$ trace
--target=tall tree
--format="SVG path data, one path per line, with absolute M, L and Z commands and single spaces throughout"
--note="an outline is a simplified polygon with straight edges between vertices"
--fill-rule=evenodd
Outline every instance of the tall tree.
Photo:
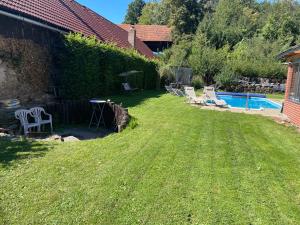
M 142 0 L 135 0 L 128 5 L 127 13 L 125 17 L 124 23 L 131 24 L 137 24 L 142 13 L 142 11 L 145 5 L 145 2 Z
M 220 0 L 213 14 L 206 17 L 201 24 L 199 28 L 201 32 L 205 33 L 210 42 L 218 48 L 220 48 L 227 44 L 228 44 L 232 47 L 244 38 L 248 37 L 252 37 L 255 33 L 257 29 L 257 19 L 259 15 L 254 6 L 250 5 L 251 1 L 247 1 L 247 4 L 242 2 L 241 0 Z
M 279 40 L 283 44 L 285 44 L 285 48 L 295 45 L 298 40 L 300 33 L 300 5 L 296 1 L 290 0 L 281 1 L 273 4 L 268 5 L 267 12 L 267 18 L 264 18 L 264 25 L 261 30 L 261 34 L 264 38 L 268 40 L 273 41 Z
M 192 43 L 192 51 L 190 55 L 189 60 L 190 65 L 193 69 L 194 74 L 201 77 L 205 84 L 209 85 L 214 83 L 214 77 L 221 72 L 226 63 L 226 58 L 228 54 L 228 47 L 226 46 L 220 49 L 217 49 L 213 46 L 211 47 L 207 38 L 203 33 L 198 32 L 194 39 Z
M 173 37 L 175 40 L 179 38 L 184 35 L 189 35 L 194 34 L 197 29 L 197 27 L 203 16 L 202 4 L 201 1 L 195 0 L 168 0 L 168 3 L 171 11 L 170 24 L 172 26 L 173 32 Z
M 219 1 L 220 0 L 201 0 L 201 4 L 203 5 L 203 9 L 204 13 L 206 13 L 210 14 L 214 12 L 215 8 Z
M 286 73 L 285 69 L 275 57 L 280 52 L 296 44 L 300 44 L 300 3 L 296 0 L 275 0 L 271 1 L 251 0 L 200 0 L 196 1 L 182 0 L 164 0 L 167 1 L 171 10 L 171 24 L 175 33 L 179 38 L 175 40 L 175 44 L 163 53 L 165 65 L 174 66 L 184 66 L 192 68 L 195 77 L 207 84 L 211 84 L 216 82 L 224 87 L 232 87 L 239 77 L 268 78 L 284 79 Z M 198 32 L 194 34 L 196 19 L 201 20 L 198 28 Z M 197 4 L 197 10 L 189 8 L 193 4 Z M 205 18 L 201 18 L 203 12 Z
M 139 19 L 139 23 L 142 24 L 149 25 L 153 24 L 160 25 L 167 25 L 169 22 L 170 14 L 170 10 L 166 2 L 166 0 L 163 0 L 159 2 L 150 2 L 145 5 L 142 11 L 142 14 L 140 18 Z

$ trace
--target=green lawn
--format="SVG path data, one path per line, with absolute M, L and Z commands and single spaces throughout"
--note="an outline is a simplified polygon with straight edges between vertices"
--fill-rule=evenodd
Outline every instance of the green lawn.
M 12 142 L 0 140 L 0 224 L 10 225 L 17 224 L 126 224 L 130 225 L 137 224 L 213 224 L 277 225 L 299 224 L 300 218 L 300 134 L 294 129 L 277 124 L 270 119 L 257 116 L 227 112 L 207 111 L 190 106 L 181 98 L 154 92 L 145 92 L 136 96 L 117 98 L 125 105 L 130 106 L 129 111 L 138 120 L 139 126 L 134 129 L 126 129 L 122 134 L 115 134 L 103 139 L 82 142 L 58 144 L 50 143 Z
M 271 94 L 267 94 L 267 98 L 275 99 L 280 100 L 284 100 L 285 94 L 283 93 L 275 93 Z

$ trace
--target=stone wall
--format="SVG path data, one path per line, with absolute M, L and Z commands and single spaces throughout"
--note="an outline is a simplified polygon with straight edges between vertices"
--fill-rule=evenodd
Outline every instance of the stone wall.
M 46 29 L 38 27 L 34 25 L 13 19 L 4 16 L 0 16 L 0 100 L 9 99 L 19 99 L 22 104 L 47 101 L 50 96 L 47 94 L 50 86 L 53 86 L 53 77 L 55 77 L 55 68 L 53 56 L 56 46 L 60 39 L 60 35 Z

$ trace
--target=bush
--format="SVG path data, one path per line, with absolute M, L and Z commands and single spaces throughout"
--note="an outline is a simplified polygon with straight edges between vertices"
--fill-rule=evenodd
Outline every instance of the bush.
M 217 49 L 209 46 L 206 38 L 203 34 L 199 33 L 194 39 L 193 44 L 192 51 L 190 55 L 189 60 L 190 65 L 195 73 L 200 76 L 206 85 L 213 84 L 215 82 L 214 78 L 216 74 L 220 73 L 226 62 L 227 58 L 228 50 L 227 46 L 221 49 Z
M 216 84 L 222 88 L 223 89 L 227 91 L 232 91 L 231 88 L 233 85 L 237 85 L 238 83 L 238 79 L 239 77 L 228 67 L 224 67 L 224 69 L 217 75 L 215 77 Z
M 178 43 L 174 44 L 171 48 L 164 50 L 163 54 L 160 54 L 160 60 L 159 71 L 161 79 L 161 86 L 163 86 L 172 82 L 176 82 L 176 73 L 174 73 L 174 68 L 183 67 L 189 67 L 189 64 L 188 59 L 191 52 L 191 37 L 187 36 L 184 36 Z
M 132 49 L 122 49 L 117 47 L 117 46 L 100 42 L 95 37 L 85 37 L 80 34 L 76 34 L 70 33 L 64 37 L 64 48 L 61 53 L 60 58 L 60 64 L 62 72 L 62 76 L 60 81 L 62 89 L 62 97 L 69 99 L 77 99 L 90 98 L 113 94 L 120 92 L 121 88 L 121 83 L 124 82 L 125 78 L 119 77 L 118 74 L 132 70 L 142 71 L 143 73 L 128 77 L 128 80 L 132 86 L 142 89 L 155 89 L 159 78 L 157 71 L 157 62 L 141 55 Z
M 200 89 L 204 87 L 204 83 L 201 77 L 199 76 L 194 76 L 192 79 L 192 86 L 196 89 Z
M 280 48 L 278 43 L 274 42 L 270 42 L 258 37 L 250 40 L 245 40 L 236 45 L 234 50 L 231 54 L 229 63 L 232 67 L 235 73 L 243 77 L 248 77 L 255 78 L 259 77 L 264 78 L 269 78 L 284 79 L 286 76 L 286 67 L 282 66 L 280 61 L 274 57 L 280 52 Z
M 139 125 L 138 120 L 136 117 L 131 117 L 129 122 L 128 126 L 130 129 L 134 129 Z

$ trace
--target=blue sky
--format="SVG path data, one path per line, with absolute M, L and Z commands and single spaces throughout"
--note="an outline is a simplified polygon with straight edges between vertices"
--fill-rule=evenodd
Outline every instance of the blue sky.
M 117 24 L 122 23 L 124 19 L 128 5 L 132 0 L 78 0 L 76 1 L 84 5 L 103 16 L 113 22 Z

